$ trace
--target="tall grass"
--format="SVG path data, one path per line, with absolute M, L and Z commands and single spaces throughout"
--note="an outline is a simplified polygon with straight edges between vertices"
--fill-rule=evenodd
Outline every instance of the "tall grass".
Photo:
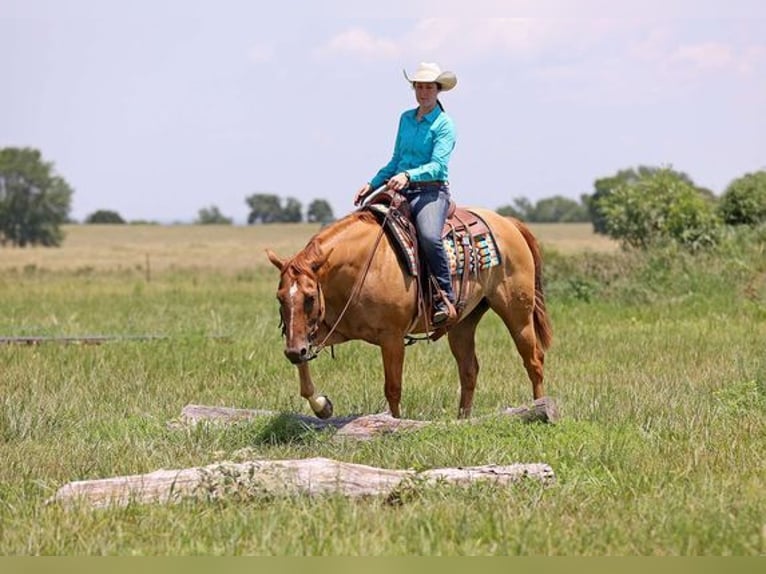
M 558 402 L 564 418 L 557 426 L 530 425 L 491 416 L 499 407 L 531 402 L 531 387 L 502 323 L 489 314 L 477 332 L 481 367 L 473 416 L 483 418 L 472 425 L 456 424 L 458 378 L 446 342 L 420 343 L 406 351 L 403 416 L 439 421 L 420 431 L 356 443 L 267 419 L 223 427 L 170 428 L 168 424 L 189 403 L 309 412 L 298 393 L 296 370 L 283 358 L 275 299 L 276 273 L 258 254 L 257 263 L 225 267 L 228 251 L 260 253 L 273 239 L 248 237 L 234 248 L 236 233 L 197 262 L 180 248 L 178 258 L 146 279 L 145 268 L 88 265 L 85 244 L 76 263 L 28 267 L 20 262 L 0 273 L 0 335 L 163 335 L 161 340 L 115 340 L 101 345 L 1 345 L 0 349 L 0 554 L 143 554 L 436 555 L 541 554 L 757 555 L 766 552 L 766 481 L 763 464 L 766 459 L 766 295 L 762 243 L 751 241 L 702 258 L 669 251 L 644 255 L 589 251 L 563 254 L 545 242 L 548 297 L 556 340 L 546 359 L 546 389 Z M 69 481 L 207 464 L 217 460 L 298 458 L 320 456 L 390 468 L 425 468 L 541 461 L 552 465 L 558 480 L 551 488 L 532 483 L 506 488 L 441 486 L 408 493 L 397 506 L 375 499 L 251 496 L 219 501 L 188 500 L 173 506 L 139 505 L 95 511 L 83 506 L 67 509 L 44 503 L 58 487 Z M 337 415 L 384 410 L 380 357 L 376 348 L 354 341 L 311 364 L 316 382 L 334 400 Z

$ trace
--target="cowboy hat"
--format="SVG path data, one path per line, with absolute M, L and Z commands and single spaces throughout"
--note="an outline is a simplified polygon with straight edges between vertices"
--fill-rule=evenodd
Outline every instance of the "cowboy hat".
M 422 62 L 411 78 L 405 70 L 402 70 L 407 81 L 412 84 L 416 82 L 435 82 L 440 84 L 442 91 L 448 91 L 455 87 L 457 83 L 457 77 L 453 72 L 447 71 L 442 72 L 438 64 L 434 63 Z

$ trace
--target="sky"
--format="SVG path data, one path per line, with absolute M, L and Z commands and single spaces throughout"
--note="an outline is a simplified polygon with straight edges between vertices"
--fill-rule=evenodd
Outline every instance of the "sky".
M 761 0 L 675 0 L 397 1 L 373 3 L 356 0 L 257 1 L 233 0 L 0 0 L 0 147 L 36 147 L 74 189 L 71 217 L 80 221 L 98 209 L 116 210 L 124 219 L 191 223 L 202 208 L 214 206 L 240 224 L 247 219 L 246 197 L 259 192 L 297 198 L 306 208 L 313 199 L 327 199 L 337 218 L 351 211 L 354 192 L 390 160 L 399 114 L 417 104 L 402 71 L 414 72 L 420 62 L 434 62 L 458 75 L 457 87 L 440 98 L 457 126 L 457 144 L 450 163 L 451 192 L 458 203 L 495 209 L 523 197 L 533 202 L 559 195 L 576 200 L 593 192 L 593 181 L 639 165 L 672 167 L 719 196 L 735 178 L 766 168 L 766 4 Z

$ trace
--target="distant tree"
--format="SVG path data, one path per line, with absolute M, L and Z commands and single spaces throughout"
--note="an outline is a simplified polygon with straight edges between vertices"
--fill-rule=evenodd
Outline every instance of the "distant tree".
M 730 225 L 746 225 L 753 226 L 766 222 L 766 171 L 761 171 L 747 174 L 731 182 L 723 193 L 718 206 L 719 212 L 724 222 Z
M 622 183 L 600 198 L 598 206 L 609 236 L 622 242 L 624 246 L 645 249 L 663 242 L 672 241 L 692 250 L 698 250 L 717 242 L 720 225 L 713 202 L 685 178 L 680 177 L 678 173 L 668 169 L 661 169 L 640 177 L 638 181 Z
M 590 220 L 587 208 L 582 204 L 572 199 L 560 196 L 553 197 L 539 200 L 528 220 L 532 222 L 586 222 Z
M 106 210 L 97 210 L 86 217 L 83 223 L 90 224 L 124 224 L 125 220 L 116 211 Z
M 499 215 L 506 217 L 513 217 L 517 219 L 525 219 L 521 212 L 519 211 L 511 205 L 504 205 L 497 208 L 496 211 Z
M 601 199 L 610 196 L 619 186 L 634 184 L 643 179 L 650 177 L 660 171 L 668 171 L 681 181 L 694 186 L 689 176 L 684 173 L 665 168 L 645 166 L 637 166 L 639 167 L 620 170 L 614 175 L 597 179 L 594 183 L 594 193 L 587 197 L 585 202 L 595 233 L 609 235 L 601 205 Z
M 535 204 L 524 198 L 516 198 L 513 204 L 500 207 L 497 211 L 500 215 L 511 216 L 529 222 L 580 222 L 589 221 L 589 215 L 586 206 L 574 200 L 560 196 L 555 196 L 550 198 L 541 199 Z
M 301 202 L 294 198 L 288 197 L 283 208 L 280 221 L 291 223 L 303 222 L 302 207 Z
M 513 205 L 506 205 L 499 207 L 496 211 L 501 215 L 514 217 L 521 220 L 529 221 L 529 216 L 534 207 L 528 199 L 523 197 L 513 199 Z
M 40 151 L 30 148 L 1 148 L 0 153 L 0 243 L 9 242 L 13 245 L 24 247 L 28 245 L 59 246 L 64 235 L 59 226 L 68 221 L 73 190 L 63 178 L 55 174 L 53 163 L 43 161 Z
M 264 224 L 273 223 L 281 221 L 282 209 L 280 199 L 277 195 L 271 194 L 254 194 L 246 198 L 246 202 L 250 209 L 247 220 L 248 224 Z
M 300 222 L 303 220 L 302 209 L 302 205 L 297 199 L 290 197 L 287 198 L 283 207 L 280 196 L 272 194 L 255 194 L 246 198 L 246 202 L 250 209 L 248 217 L 248 224 L 264 224 L 280 222 Z
M 319 223 L 323 225 L 332 222 L 334 219 L 334 215 L 330 205 L 325 199 L 314 199 L 309 205 L 307 213 L 307 221 L 311 223 Z
M 224 216 L 216 205 L 212 205 L 209 207 L 200 209 L 195 224 L 204 224 L 231 225 L 234 219 Z

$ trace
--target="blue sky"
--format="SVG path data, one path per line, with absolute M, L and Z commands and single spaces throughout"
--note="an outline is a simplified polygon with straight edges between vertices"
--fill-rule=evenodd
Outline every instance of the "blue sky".
M 329 200 L 337 217 L 351 210 L 353 194 L 390 158 L 399 113 L 414 105 L 414 96 L 402 76 L 403 67 L 412 72 L 420 61 L 435 61 L 458 74 L 458 87 L 441 98 L 457 125 L 458 141 L 450 166 L 453 195 L 459 203 L 496 208 L 522 196 L 534 201 L 559 194 L 574 199 L 593 191 L 593 180 L 636 165 L 670 165 L 719 195 L 734 178 L 766 167 L 766 6 L 762 1 L 493 1 L 387 2 L 380 5 L 356 1 L 192 1 L 0 0 L 0 147 L 37 147 L 74 189 L 72 216 L 80 220 L 97 209 L 113 209 L 130 220 L 192 221 L 201 208 L 214 205 L 240 223 L 248 216 L 244 197 L 257 192 L 295 197 L 306 206 L 316 197 Z

